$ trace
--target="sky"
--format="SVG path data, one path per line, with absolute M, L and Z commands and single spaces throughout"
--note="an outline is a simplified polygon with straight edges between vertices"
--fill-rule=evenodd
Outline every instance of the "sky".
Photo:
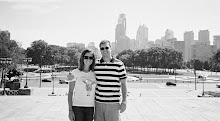
M 8 30 L 11 34 L 11 39 L 15 40 L 21 44 L 23 48 L 30 47 L 32 42 L 41 39 L 51 45 L 57 45 L 66 47 L 66 44 L 70 42 L 83 43 L 87 45 L 90 42 L 94 42 L 96 46 L 98 45 L 101 40 L 105 39 L 115 42 L 115 30 L 118 20 L 119 14 L 126 14 L 127 26 L 126 35 L 131 39 L 135 39 L 137 31 L 139 26 L 145 24 L 148 29 L 148 39 L 154 41 L 165 35 L 166 28 L 174 31 L 174 35 L 178 41 L 183 41 L 183 35 L 185 31 L 193 31 L 195 36 L 194 40 L 198 40 L 198 34 L 199 30 L 210 30 L 210 40 L 212 44 L 213 35 L 220 35 L 220 13 L 219 15 L 220 7 L 220 0 L 0 0 L 0 30 Z

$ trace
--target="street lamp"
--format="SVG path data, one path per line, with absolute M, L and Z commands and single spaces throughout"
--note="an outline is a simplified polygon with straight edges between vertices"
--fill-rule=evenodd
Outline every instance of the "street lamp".
M 174 68 L 175 76 L 175 84 L 176 82 L 176 68 Z
M 51 96 L 56 96 L 54 92 L 54 77 L 55 75 L 53 73 L 54 67 L 55 69 L 55 65 L 54 62 L 55 64 L 54 59 L 54 55 L 52 55 L 52 59 L 53 63 L 52 68 L 52 73 L 51 77 L 53 82 L 53 89 L 51 94 L 48 95 Z
M 194 68 L 195 80 L 195 91 L 196 89 L 196 57 L 194 60 Z
M 40 70 L 40 89 L 41 87 L 42 78 L 41 80 L 42 69 L 42 58 L 45 56 L 41 56 L 41 57 Z
M 203 91 L 202 96 L 205 96 L 204 91 L 204 82 L 206 79 L 207 78 L 203 76 L 202 81 L 203 79 Z
M 31 62 L 32 60 L 32 58 L 24 58 L 23 61 L 26 62 L 27 66 L 27 68 L 26 72 L 27 70 L 26 75 L 26 86 L 25 84 L 24 88 L 28 88 L 27 83 L 28 70 L 28 62 Z
M 54 94 L 54 73 L 53 75 L 54 64 L 52 67 L 52 73 L 51 77 L 53 82 L 53 89 L 52 94 Z
M 2 71 L 3 75 L 2 73 L 3 79 L 4 83 L 3 81 L 4 85 L 4 88 L 3 95 L 7 94 L 6 93 L 5 89 L 6 85 L 6 81 L 4 73 L 4 68 L 6 68 L 7 66 L 8 65 L 12 63 L 12 59 L 10 58 L 0 58 L 0 62 L 3 66 L 3 70 Z M 2 85 L 2 80 L 1 83 Z M 5 64 L 5 67 L 4 66 Z

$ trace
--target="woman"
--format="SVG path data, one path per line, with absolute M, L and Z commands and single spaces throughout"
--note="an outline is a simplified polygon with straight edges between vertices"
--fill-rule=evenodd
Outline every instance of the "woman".
M 67 77 L 70 82 L 69 85 L 68 101 L 69 107 L 69 117 L 70 121 L 91 121 L 93 120 L 94 110 L 94 99 L 96 82 L 95 78 L 94 69 L 95 61 L 95 57 L 93 51 L 89 49 L 85 49 L 81 54 L 79 62 L 79 68 L 76 69 L 71 72 Z

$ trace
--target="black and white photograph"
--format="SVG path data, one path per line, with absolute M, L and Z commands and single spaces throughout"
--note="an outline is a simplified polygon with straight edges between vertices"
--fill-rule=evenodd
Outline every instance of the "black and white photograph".
M 0 0 L 0 121 L 220 121 L 220 24 L 220 0 L 79 0 Z

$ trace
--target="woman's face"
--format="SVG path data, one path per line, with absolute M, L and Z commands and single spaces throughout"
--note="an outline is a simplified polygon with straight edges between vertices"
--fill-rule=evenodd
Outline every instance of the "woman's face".
M 90 66 L 93 62 L 94 57 L 93 56 L 91 52 L 87 53 L 86 53 L 83 58 L 84 60 L 84 65 L 86 66 Z

